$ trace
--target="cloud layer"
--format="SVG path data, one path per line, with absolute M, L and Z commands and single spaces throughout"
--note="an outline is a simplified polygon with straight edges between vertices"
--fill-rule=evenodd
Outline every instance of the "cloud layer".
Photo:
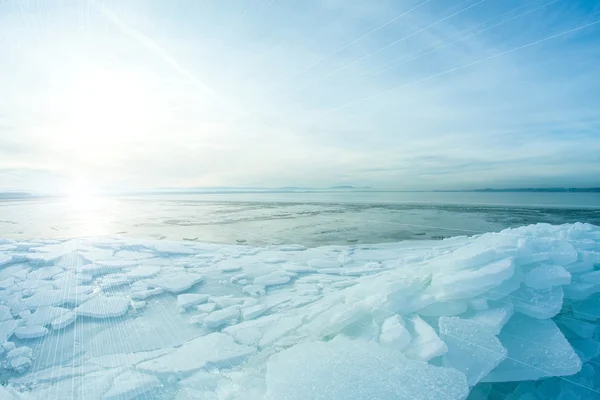
M 347 184 L 403 189 L 435 189 L 522 186 L 600 186 L 600 80 L 596 69 L 600 62 L 600 3 L 581 0 L 508 1 L 474 0 L 450 2 L 441 0 L 371 1 L 238 1 L 232 2 L 1 2 L 0 10 L 0 190 L 63 191 L 74 181 L 87 180 L 88 186 L 107 189 L 136 189 L 171 186 L 324 186 Z

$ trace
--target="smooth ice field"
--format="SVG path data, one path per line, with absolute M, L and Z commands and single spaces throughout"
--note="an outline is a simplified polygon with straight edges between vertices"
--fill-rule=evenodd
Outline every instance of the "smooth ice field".
M 600 399 L 600 227 L 581 223 L 556 226 L 540 224 L 470 237 L 456 237 L 446 240 L 306 248 L 300 245 L 274 245 L 259 247 L 125 239 L 120 237 L 27 242 L 0 240 L 0 399 L 155 399 L 258 400 L 527 399 Z

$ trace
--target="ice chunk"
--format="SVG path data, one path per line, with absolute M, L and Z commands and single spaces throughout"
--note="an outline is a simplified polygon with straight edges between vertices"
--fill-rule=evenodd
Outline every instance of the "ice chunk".
M 216 394 L 213 392 L 197 390 L 185 387 L 181 387 L 178 391 L 174 398 L 171 400 L 200 400 L 198 399 L 207 400 L 219 400 Z
M 31 339 L 38 338 L 44 336 L 48 333 L 48 329 L 40 325 L 29 325 L 16 328 L 14 331 L 15 336 L 20 339 Z
M 595 284 L 600 283 L 600 270 L 596 271 L 590 272 L 580 275 L 578 280 L 583 283 L 590 283 Z
M 592 271 L 594 268 L 594 264 L 590 262 L 582 261 L 578 261 L 576 262 L 565 266 L 565 267 L 571 274 Z
M 569 285 L 564 286 L 564 296 L 569 299 L 576 300 L 584 300 L 593 295 L 600 292 L 600 283 L 586 283 L 574 282 Z
M 570 317 L 561 315 L 555 319 L 558 324 L 567 328 L 571 332 L 580 337 L 585 339 L 593 337 L 596 329 L 596 324 L 588 321 L 581 321 L 574 319 Z M 569 335 L 569 333 L 563 331 L 565 335 Z
M 87 363 L 107 368 L 114 368 L 118 366 L 131 366 L 147 360 L 159 357 L 174 351 L 176 349 L 168 347 L 169 348 L 163 348 L 151 351 L 146 351 L 130 353 L 121 353 L 111 354 L 90 358 Z
M 177 299 L 177 303 L 180 308 L 185 309 L 198 305 L 207 301 L 209 297 L 208 295 L 200 294 L 188 293 L 190 294 L 182 294 L 178 295 Z
M 584 250 L 579 252 L 578 258 L 583 261 L 588 262 L 595 264 L 600 264 L 600 252 L 598 251 L 594 251 Z
M 65 290 L 55 290 L 41 290 L 35 293 L 30 297 L 24 300 L 26 304 L 30 307 L 35 308 L 51 306 L 60 306 L 66 303 L 65 294 Z
M 411 335 L 413 339 L 405 352 L 407 357 L 415 360 L 428 361 L 434 358 L 442 355 L 447 352 L 447 346 L 439 337 L 433 328 L 418 316 L 409 317 L 407 324 L 412 331 Z
M 479 297 L 481 298 L 476 298 L 469 300 L 469 307 L 473 310 L 479 311 L 488 309 L 489 307 L 487 298 L 483 298 Z
M 7 289 L 14 285 L 15 283 L 15 278 L 13 277 L 11 277 L 0 281 L 0 289 Z
M 15 358 L 22 357 L 32 358 L 33 354 L 32 349 L 26 346 L 22 346 L 22 347 L 15 348 L 11 350 L 7 353 L 6 357 L 9 361 Z
M 156 278 L 145 281 L 152 286 L 160 287 L 169 292 L 174 293 L 179 293 L 187 290 L 199 283 L 203 281 L 204 277 L 203 275 L 191 273 L 185 273 L 181 272 L 181 273 L 169 275 L 159 276 Z
M 243 288 L 243 292 L 248 294 L 249 295 L 254 297 L 258 297 L 265 294 L 265 290 L 264 286 L 260 285 L 256 285 L 252 284 L 254 285 L 247 285 Z
M 494 334 L 497 335 L 512 316 L 514 312 L 514 306 L 510 303 L 504 303 L 499 306 L 476 312 L 466 318 L 470 321 L 480 326 L 484 327 Z
M 578 259 L 578 255 L 577 251 L 572 244 L 563 240 L 546 238 L 537 240 L 537 247 L 544 250 L 541 252 L 548 254 L 550 260 L 557 265 L 567 265 L 573 263 Z
M 134 371 L 127 371 L 116 376 L 109 391 L 103 396 L 103 400 L 129 400 L 148 392 L 151 391 L 160 386 L 160 383 L 156 377 L 138 372 Z
M 453 300 L 447 301 L 437 302 L 429 305 L 417 311 L 417 313 L 423 316 L 452 316 L 459 315 L 467 311 L 468 306 L 468 302 L 465 300 Z
M 574 317 L 578 319 L 583 319 L 593 321 L 597 320 L 600 316 L 600 294 L 596 294 L 591 297 L 585 300 L 581 301 L 575 301 L 571 303 L 571 307 L 573 312 Z
M 302 245 L 296 244 L 288 244 L 286 245 L 280 245 L 279 248 L 280 251 L 302 251 L 306 250 L 306 247 Z
M 507 358 L 486 377 L 481 380 L 487 382 L 499 382 L 533 380 L 553 376 L 566 376 L 575 374 L 580 370 L 582 365 L 579 358 L 554 322 L 550 320 L 540 320 L 516 313 L 505 326 L 499 336 L 500 342 L 508 351 Z
M 210 301 L 214 302 L 219 308 L 225 308 L 240 304 L 245 300 L 242 298 L 235 297 L 231 296 L 216 296 L 210 298 Z
M 267 286 L 277 285 L 284 284 L 290 281 L 290 277 L 289 273 L 277 271 L 270 274 L 263 276 L 258 277 L 254 279 L 254 285 Z
M 439 274 L 434 275 L 429 289 L 431 293 L 435 295 L 437 300 L 444 300 L 467 299 L 477 296 L 498 285 L 499 283 L 512 277 L 515 270 L 514 264 L 512 259 L 505 259 L 487 265 L 479 269 L 456 271 Z
M 104 290 L 112 288 L 130 284 L 132 281 L 132 279 L 126 275 L 122 274 L 110 274 L 103 277 L 99 282 L 99 286 Z
M 258 304 L 260 305 L 249 306 L 251 307 L 246 307 L 242 309 L 242 316 L 244 320 L 250 320 L 258 317 L 268 311 L 269 308 L 263 305 Z
M 39 308 L 26 319 L 26 325 L 39 325 L 44 326 L 49 324 L 53 321 L 59 318 L 66 313 L 71 311 L 65 308 L 55 307 L 50 306 L 48 307 L 43 307 Z
M 11 313 L 10 308 L 5 305 L 0 305 L 0 322 L 13 319 L 13 317 Z
M 14 331 L 19 325 L 19 321 L 15 320 L 8 320 L 6 321 L 0 322 L 0 343 L 5 343 L 12 335 Z
M 129 302 L 127 298 L 115 296 L 111 297 L 105 296 L 97 296 L 79 306 L 74 310 L 77 315 L 99 319 L 110 318 L 121 316 L 127 313 Z
M 148 290 L 137 291 L 131 294 L 132 299 L 137 300 L 143 300 L 153 296 L 159 295 L 163 293 L 164 293 L 164 289 L 160 287 Z
M 283 266 L 283 270 L 295 273 L 313 273 L 317 272 L 317 269 L 307 266 L 291 264 L 287 264 Z
M 269 325 L 260 339 L 259 343 L 259 347 L 264 348 L 271 345 L 289 333 L 295 330 L 302 325 L 303 321 L 302 317 L 298 315 L 293 315 L 289 316 L 285 316 L 278 319 L 273 323 Z
M 196 310 L 201 313 L 208 313 L 212 312 L 216 308 L 216 304 L 214 303 L 205 303 L 207 304 L 203 304 L 196 307 Z
M 224 325 L 237 321 L 240 315 L 240 308 L 237 306 L 236 306 L 212 312 L 204 319 L 203 324 L 208 328 L 212 329 L 216 329 Z
M 88 264 L 83 266 L 79 268 L 78 273 L 94 276 L 120 272 L 124 266 L 119 263 L 116 264 L 112 263 L 107 263 L 103 264 L 98 263 L 94 264 Z
M 448 350 L 443 356 L 442 361 L 444 366 L 463 372 L 466 376 L 468 385 L 472 387 L 476 384 L 506 358 L 507 351 L 493 333 L 474 322 L 456 317 L 441 317 L 439 321 L 440 338 L 446 343 Z
M 51 322 L 51 326 L 53 330 L 59 330 L 64 328 L 74 323 L 78 315 L 71 311 L 67 311 L 59 317 Z
M 199 370 L 212 367 L 217 368 L 231 368 L 244 362 L 247 357 L 255 352 L 255 348 L 244 345 L 240 345 L 234 342 L 230 335 L 216 332 L 208 335 L 197 338 L 185 343 L 180 348 L 169 354 L 150 360 L 141 363 L 136 366 L 138 370 L 155 374 L 166 377 L 174 375 L 179 378 Z
M 313 268 L 317 269 L 332 268 L 336 268 L 341 266 L 341 264 L 338 260 L 334 259 L 325 259 L 320 258 L 316 259 L 312 259 L 308 261 L 307 260 L 307 265 Z
M 267 364 L 266 380 L 267 386 L 267 400 L 357 400 L 394 399 L 445 400 L 466 398 L 468 391 L 464 375 L 455 370 L 437 367 L 407 359 L 400 353 L 371 342 L 358 340 L 353 341 L 343 337 L 337 337 L 329 342 L 312 342 L 299 344 L 270 357 Z
M 0 266 L 2 266 L 7 265 L 11 263 L 13 259 L 12 255 L 4 254 L 0 254 Z
M 525 284 L 533 289 L 539 290 L 548 289 L 555 286 L 566 285 L 571 284 L 571 275 L 564 267 L 557 265 L 542 265 L 534 268 L 525 275 Z
M 127 273 L 127 276 L 134 280 L 150 278 L 156 276 L 161 270 L 161 268 L 157 266 L 138 266 L 132 270 Z
M 512 301 L 514 305 L 515 311 L 535 318 L 544 319 L 551 318 L 556 315 L 561 311 L 563 302 L 563 291 L 561 287 L 554 287 L 550 289 L 536 291 L 530 288 L 523 287 L 512 294 Z
M 10 365 L 12 369 L 19 373 L 23 373 L 31 367 L 32 363 L 31 359 L 26 357 L 18 357 L 10 360 Z
M 404 323 L 400 316 L 394 314 L 394 316 L 387 318 L 383 323 L 381 327 L 381 333 L 379 337 L 379 342 L 381 345 L 399 350 L 403 350 L 411 341 L 411 336 L 407 329 L 405 328 Z

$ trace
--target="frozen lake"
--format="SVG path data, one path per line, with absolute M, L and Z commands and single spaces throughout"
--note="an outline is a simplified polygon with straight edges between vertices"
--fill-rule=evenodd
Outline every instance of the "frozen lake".
M 80 399 L 256 400 L 489 399 L 595 399 L 600 392 L 600 332 L 597 326 L 600 292 L 600 198 L 599 194 L 511 193 L 241 193 L 62 199 L 0 200 L 0 398 L 13 400 Z
M 26 200 L 0 201 L 0 237 L 16 239 L 55 238 L 116 235 L 139 238 L 182 240 L 230 244 L 243 243 L 254 245 L 285 243 L 298 243 L 308 246 L 331 244 L 392 242 L 414 239 L 435 239 L 460 235 L 472 235 L 541 222 L 556 224 L 581 222 L 600 225 L 600 193 L 465 193 L 355 192 L 322 192 L 318 193 L 232 193 L 93 198 L 74 200 L 70 199 L 42 198 Z

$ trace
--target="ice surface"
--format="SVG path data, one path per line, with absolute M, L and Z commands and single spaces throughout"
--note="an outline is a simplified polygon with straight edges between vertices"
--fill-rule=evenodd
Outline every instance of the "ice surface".
M 436 399 L 463 399 L 469 394 L 464 375 L 455 370 L 431 366 L 427 364 L 406 359 L 401 353 L 382 347 L 375 343 L 363 341 L 353 341 L 343 337 L 338 337 L 329 342 L 316 342 L 299 344 L 270 357 L 266 367 L 267 400 L 332 400 L 417 399 L 421 400 Z
M 476 324 L 486 328 L 495 335 L 498 335 L 504 326 L 512 316 L 514 312 L 514 306 L 510 303 L 500 303 L 499 305 L 485 310 L 475 312 L 466 318 Z
M 448 350 L 443 356 L 443 365 L 460 371 L 466 375 L 468 385 L 472 387 L 476 384 L 506 358 L 507 351 L 493 333 L 487 329 L 471 321 L 453 317 L 442 317 L 439 321 L 440 338 L 446 343 Z
M 531 288 L 539 290 L 542 289 L 548 289 L 555 286 L 568 285 L 571 281 L 571 274 L 564 267 L 557 265 L 542 265 L 537 267 L 536 267 L 530 271 L 525 275 L 525 284 Z
M 566 376 L 575 374 L 581 369 L 582 365 L 579 358 L 560 330 L 552 320 L 541 320 L 516 313 L 500 333 L 499 338 L 502 344 L 508 351 L 506 359 L 482 381 L 491 382 L 533 380 L 551 376 Z
M 490 234 L 433 241 L 306 248 L 294 245 L 258 247 L 111 238 L 9 243 L 0 250 L 9 262 L 0 268 L 0 359 L 5 392 L 25 400 L 91 398 L 203 398 L 215 400 L 356 399 L 464 399 L 471 389 L 469 400 L 574 398 L 595 399 L 600 391 L 600 273 L 600 228 L 583 224 L 554 226 L 541 224 Z
M 468 299 L 477 296 L 498 285 L 499 283 L 512 277 L 514 273 L 514 264 L 512 259 L 505 259 L 487 265 L 478 269 L 441 273 L 433 277 L 430 289 L 431 292 L 436 294 L 436 299 L 441 300 Z

